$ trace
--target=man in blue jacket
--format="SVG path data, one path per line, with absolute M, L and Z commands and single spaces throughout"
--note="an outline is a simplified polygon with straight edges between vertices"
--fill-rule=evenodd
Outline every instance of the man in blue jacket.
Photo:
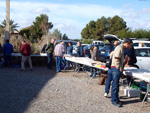
M 9 43 L 9 40 L 5 40 L 5 43 L 3 47 L 3 51 L 5 63 L 6 67 L 11 68 L 12 66 L 12 60 L 11 55 L 13 52 L 13 48 L 12 44 Z

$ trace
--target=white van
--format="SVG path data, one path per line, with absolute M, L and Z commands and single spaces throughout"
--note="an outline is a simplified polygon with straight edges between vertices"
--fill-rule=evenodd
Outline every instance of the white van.
M 93 41 L 92 44 L 95 45 L 104 45 L 104 42 L 102 41 L 96 40 L 98 41 Z

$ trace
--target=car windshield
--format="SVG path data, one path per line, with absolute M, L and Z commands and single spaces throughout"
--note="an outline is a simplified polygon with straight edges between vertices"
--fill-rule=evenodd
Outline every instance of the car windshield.
M 136 56 L 141 57 L 150 57 L 150 49 L 135 49 Z

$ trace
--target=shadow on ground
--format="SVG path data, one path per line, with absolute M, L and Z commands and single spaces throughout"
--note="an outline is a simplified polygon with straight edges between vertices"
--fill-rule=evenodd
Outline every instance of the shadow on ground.
M 55 70 L 47 70 L 47 68 L 45 67 L 38 67 L 34 68 L 34 71 L 30 71 L 28 70 L 25 72 L 21 72 L 19 68 L 11 69 L 0 68 L 0 113 L 21 113 L 25 112 L 27 108 L 31 101 L 33 101 L 38 95 L 47 82 L 51 79 L 56 75 Z

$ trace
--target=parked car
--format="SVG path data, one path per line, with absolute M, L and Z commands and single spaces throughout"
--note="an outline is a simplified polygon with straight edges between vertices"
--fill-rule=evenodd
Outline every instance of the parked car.
M 98 45 L 94 45 L 90 44 L 84 47 L 83 50 L 84 56 L 87 57 L 91 58 L 90 50 L 92 46 L 96 46 L 99 50 L 105 45 L 102 43 Z
M 74 45 L 73 48 L 73 54 L 77 54 L 77 45 Z M 81 44 L 82 47 L 84 47 L 88 45 L 89 44 Z
M 110 54 L 114 49 L 114 41 L 116 41 L 116 40 L 120 42 L 118 43 L 121 43 L 121 39 L 115 35 L 107 34 L 108 35 L 104 35 L 104 39 L 109 41 L 107 42 L 109 43 L 104 44 L 106 45 L 100 49 L 100 61 L 106 62 L 107 59 L 109 59 Z
M 65 40 L 56 40 L 54 44 L 55 45 L 60 42 L 64 42 L 67 48 L 69 46 L 68 43 L 71 42 L 72 42 L 72 45 L 77 45 L 77 41 Z
M 104 45 L 104 42 L 103 41 L 95 40 L 91 43 L 94 45 Z
M 87 57 L 91 58 L 90 50 L 93 45 L 91 44 L 88 45 L 84 47 L 83 48 L 83 52 L 85 57 Z
M 136 47 L 140 47 L 140 43 L 143 43 L 143 47 L 150 47 L 150 41 L 137 40 L 133 40 L 133 46 Z
M 54 44 L 55 45 L 60 42 L 64 42 L 65 44 L 65 48 L 67 53 L 67 47 L 69 46 L 68 43 L 71 42 L 72 42 L 72 46 L 76 46 L 77 45 L 77 41 L 65 40 L 56 40 Z
M 134 47 L 137 60 L 137 61 L 136 65 L 140 68 L 138 69 L 146 69 L 150 70 L 150 64 L 149 66 L 150 60 L 150 47 Z

